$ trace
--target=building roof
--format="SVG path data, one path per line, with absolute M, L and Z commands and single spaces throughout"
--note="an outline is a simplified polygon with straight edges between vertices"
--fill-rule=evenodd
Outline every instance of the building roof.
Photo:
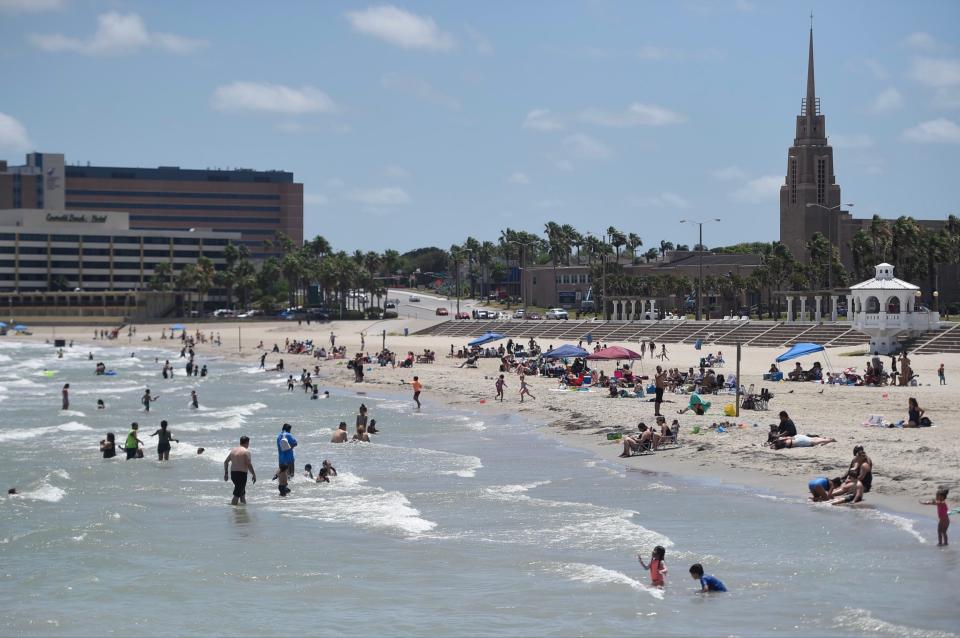
M 894 266 L 888 263 L 882 263 L 875 266 L 876 276 L 873 278 L 850 287 L 851 291 L 862 290 L 881 290 L 888 291 L 905 290 L 914 291 L 919 290 L 918 286 L 893 277 Z

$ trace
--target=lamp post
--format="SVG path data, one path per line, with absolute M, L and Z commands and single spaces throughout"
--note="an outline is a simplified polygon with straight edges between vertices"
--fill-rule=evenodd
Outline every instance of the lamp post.
M 519 262 L 520 276 L 520 294 L 524 312 L 524 316 L 526 313 L 526 298 L 524 294 L 523 276 L 524 274 L 524 250 L 526 246 L 534 245 L 538 242 L 522 242 L 515 240 L 511 240 L 507 243 L 511 243 L 520 246 Z
M 833 259 L 833 240 L 832 240 L 834 221 L 832 215 L 828 219 L 828 242 L 830 246 L 830 251 L 828 267 L 828 288 L 832 291 L 833 287 L 832 283 Z M 812 203 L 807 203 L 805 207 L 810 208 L 814 207 L 822 209 L 830 213 L 839 209 L 843 206 L 854 207 L 854 203 L 839 204 L 832 207 L 828 207 L 820 204 Z
M 703 224 L 713 222 L 720 222 L 720 217 L 707 220 L 699 221 L 684 219 L 680 220 L 680 223 L 696 224 L 699 228 L 698 257 L 698 273 L 697 296 L 697 307 L 696 320 L 699 321 L 702 317 L 702 303 L 703 271 Z

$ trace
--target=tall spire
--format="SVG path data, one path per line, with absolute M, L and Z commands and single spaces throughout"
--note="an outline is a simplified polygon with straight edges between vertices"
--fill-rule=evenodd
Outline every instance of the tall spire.
M 806 100 L 806 110 L 805 114 L 809 120 L 817 116 L 816 107 L 816 98 L 814 72 L 813 30 L 812 25 L 812 13 L 811 15 L 811 25 L 809 39 L 808 70 Z

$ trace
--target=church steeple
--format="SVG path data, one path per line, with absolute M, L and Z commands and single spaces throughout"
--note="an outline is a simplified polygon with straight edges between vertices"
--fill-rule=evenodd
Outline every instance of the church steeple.
M 825 129 L 825 119 L 820 110 L 819 100 L 816 95 L 814 62 L 812 15 L 809 35 L 808 50 L 808 61 L 806 95 L 802 102 L 800 113 L 797 118 L 797 124 L 795 145 L 807 145 L 822 146 L 827 144 Z
M 806 115 L 809 120 L 817 115 L 816 108 L 816 94 L 815 87 L 814 64 L 813 33 L 812 24 L 811 27 L 809 37 L 808 70 L 807 76 L 806 107 Z

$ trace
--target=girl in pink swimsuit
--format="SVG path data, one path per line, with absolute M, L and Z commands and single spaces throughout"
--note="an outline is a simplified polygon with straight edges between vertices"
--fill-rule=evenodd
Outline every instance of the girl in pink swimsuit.
M 651 578 L 651 585 L 657 587 L 665 587 L 664 575 L 668 572 L 667 567 L 664 562 L 665 554 L 665 549 L 661 546 L 656 546 L 652 552 L 649 565 L 645 564 L 640 555 L 638 555 L 638 559 L 642 567 L 649 570 Z
M 941 486 L 937 491 L 935 500 L 927 501 L 921 501 L 921 504 L 936 505 L 939 522 L 938 523 L 938 546 L 948 546 L 947 529 L 950 523 L 948 511 L 947 498 L 950 489 Z

